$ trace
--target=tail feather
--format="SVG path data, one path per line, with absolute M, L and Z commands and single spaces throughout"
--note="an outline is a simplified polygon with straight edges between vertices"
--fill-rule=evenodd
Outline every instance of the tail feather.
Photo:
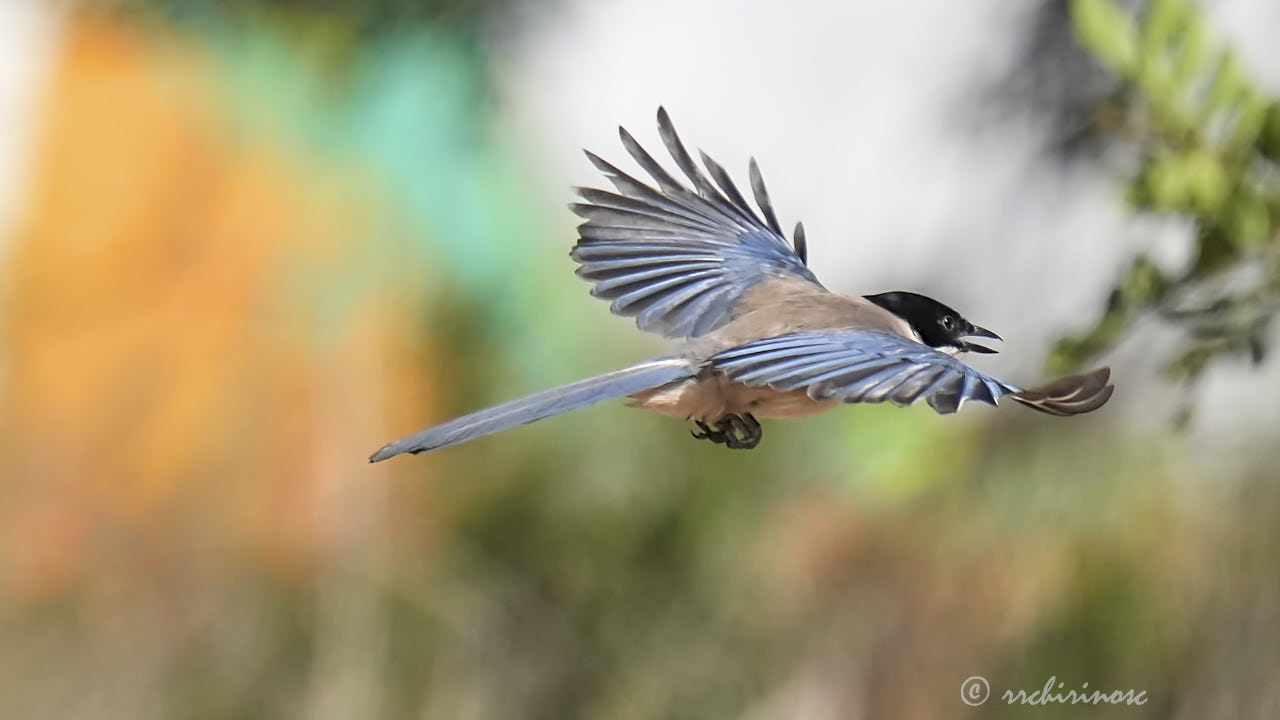
M 1023 390 L 1009 397 L 1028 407 L 1051 415 L 1066 416 L 1090 412 L 1099 408 L 1109 400 L 1115 388 L 1109 384 L 1110 369 L 1105 367 L 1083 375 L 1067 376 L 1040 387 Z
M 370 457 L 370 462 L 378 462 L 403 453 L 419 453 L 450 446 L 575 409 L 654 388 L 690 376 L 693 371 L 688 361 L 682 358 L 662 358 L 541 392 L 463 416 L 386 445 Z

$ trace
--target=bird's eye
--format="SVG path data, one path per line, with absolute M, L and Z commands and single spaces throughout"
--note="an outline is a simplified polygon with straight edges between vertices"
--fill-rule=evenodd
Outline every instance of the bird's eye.
M 953 317 L 949 316 L 943 316 L 941 319 L 941 324 L 944 329 L 948 331 L 954 330 L 955 325 L 955 321 Z

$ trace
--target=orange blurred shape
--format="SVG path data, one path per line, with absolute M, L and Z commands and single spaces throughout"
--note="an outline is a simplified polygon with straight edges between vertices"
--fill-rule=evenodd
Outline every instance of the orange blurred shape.
M 289 296 L 281 277 L 296 263 L 307 265 L 317 288 L 343 272 L 354 242 L 375 233 L 376 213 L 358 199 L 337 204 L 313 201 L 308 176 L 269 141 L 232 133 L 218 103 L 210 60 L 196 42 L 163 41 L 118 19 L 79 13 L 70 20 L 48 86 L 27 209 L 3 265 L 4 313 L 0 320 L 3 450 L 0 454 L 0 567 L 18 594 L 40 598 L 112 563 L 115 544 L 150 547 L 156 564 L 177 563 L 200 548 L 226 545 L 277 568 L 303 567 L 332 530 L 335 476 L 323 468 L 350 457 L 354 473 L 379 433 L 378 390 L 351 377 L 409 363 L 388 362 L 382 355 L 405 351 L 389 345 L 393 291 L 350 301 L 357 305 L 329 342 L 316 342 L 306 300 Z

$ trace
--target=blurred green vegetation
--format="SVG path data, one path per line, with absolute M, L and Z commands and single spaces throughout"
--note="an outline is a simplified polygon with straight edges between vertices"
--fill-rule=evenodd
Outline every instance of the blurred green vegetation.
M 302 22 L 319 22 L 345 33 L 366 37 L 400 33 L 425 26 L 444 28 L 463 38 L 474 40 L 480 25 L 505 7 L 530 2 L 549 4 L 549 0 L 362 0 L 355 2 L 348 0 L 76 0 L 89 7 L 122 12 L 135 17 L 142 16 L 187 24 L 208 22 L 223 23 L 229 20 L 252 21 L 256 18 L 273 17 Z
M 1165 365 L 1170 377 L 1185 381 L 1195 380 L 1213 359 L 1244 356 L 1256 365 L 1265 359 L 1280 300 L 1280 185 L 1276 181 L 1280 156 L 1280 99 L 1268 96 L 1250 78 L 1235 52 L 1215 40 L 1202 11 L 1188 0 L 1151 0 L 1136 19 L 1112 0 L 1075 0 L 1072 5 L 1076 35 L 1090 53 L 1121 80 L 1115 94 L 1097 110 L 1095 132 L 1124 141 L 1140 157 L 1125 197 L 1140 212 L 1184 218 L 1191 224 L 1193 249 L 1184 268 L 1161 267 L 1142 254 L 1136 257 L 1112 290 L 1105 312 L 1090 330 L 1059 342 L 1050 361 L 1055 370 L 1075 369 L 1116 345 L 1142 316 L 1152 313 L 1185 333 L 1184 347 Z

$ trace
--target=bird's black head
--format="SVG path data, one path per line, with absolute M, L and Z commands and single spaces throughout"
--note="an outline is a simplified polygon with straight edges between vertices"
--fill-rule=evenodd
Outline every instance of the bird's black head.
M 896 291 L 863 297 L 902 318 L 910 324 L 925 344 L 935 348 L 995 354 L 996 350 L 965 341 L 965 337 L 1001 338 L 993 332 L 974 325 L 965 319 L 955 310 L 931 298 L 915 293 L 903 291 Z

